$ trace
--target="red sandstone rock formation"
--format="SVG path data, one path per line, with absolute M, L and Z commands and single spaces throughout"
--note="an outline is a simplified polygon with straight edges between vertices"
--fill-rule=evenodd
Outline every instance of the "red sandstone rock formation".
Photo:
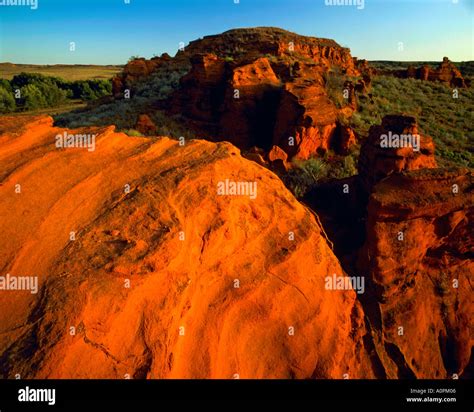
M 121 97 L 124 90 L 138 80 L 146 78 L 165 62 L 169 61 L 171 58 L 166 52 L 160 57 L 154 57 L 149 60 L 142 58 L 133 59 L 126 64 L 122 73 L 112 79 L 112 91 L 114 96 Z
M 338 140 L 335 142 L 335 146 L 339 154 L 348 154 L 350 150 L 357 142 L 357 138 L 356 134 L 352 128 L 348 126 L 343 125 L 339 125 L 336 134 Z
M 273 146 L 267 155 L 270 166 L 272 170 L 283 173 L 287 172 L 289 168 L 288 159 L 288 155 L 281 148 L 277 146 Z
M 172 100 L 171 107 L 172 112 L 182 114 L 194 120 L 207 123 L 216 122 L 218 118 L 218 113 L 222 100 L 222 96 L 224 88 L 225 61 L 219 58 L 214 54 L 199 54 L 191 57 L 192 70 L 180 80 L 180 92 L 175 94 Z
M 306 159 L 319 152 L 327 151 L 331 145 L 331 139 L 336 129 L 337 109 L 327 95 L 321 79 L 311 79 L 300 77 L 290 83 L 286 83 L 283 90 L 279 109 L 277 113 L 274 134 L 274 143 L 284 149 L 288 154 L 290 158 L 295 157 L 302 159 Z
M 354 65 L 357 71 L 370 77 L 377 74 L 377 70 L 369 64 L 369 62 L 365 59 L 358 59 L 354 57 L 353 59 L 354 61 Z
M 157 128 L 155 124 L 147 114 L 141 114 L 138 118 L 135 127 L 135 129 L 144 135 L 156 135 Z
M 450 85 L 454 87 L 466 87 L 465 82 L 460 72 L 456 67 L 447 57 L 444 57 L 442 62 L 438 68 L 434 73 L 430 73 L 434 78 L 434 79 Z
M 251 63 L 234 68 L 227 83 L 220 122 L 222 136 L 240 148 L 248 148 L 257 144 L 261 146 L 268 146 L 275 119 L 275 107 L 278 102 L 280 87 L 280 81 L 276 76 L 267 58 L 259 58 Z
M 181 57 L 186 55 L 191 56 L 195 54 L 208 53 L 210 49 L 221 58 L 230 57 L 237 63 L 241 64 L 249 60 L 253 60 L 266 55 L 287 58 L 292 57 L 298 59 L 310 60 L 326 68 L 337 67 L 349 75 L 358 75 L 359 73 L 350 54 L 350 50 L 341 46 L 333 40 L 303 36 L 277 28 L 267 27 L 258 27 L 256 28 L 230 30 L 221 34 L 208 36 L 190 43 L 183 51 L 179 52 L 177 57 Z
M 268 159 L 271 163 L 277 160 L 282 160 L 280 161 L 286 162 L 288 158 L 287 154 L 281 148 L 277 146 L 273 146 L 271 150 L 269 151 L 268 155 Z
M 384 117 L 380 126 L 372 126 L 369 131 L 369 135 L 362 145 L 360 153 L 358 169 L 360 177 L 366 190 L 370 192 L 371 187 L 380 180 L 393 173 L 398 173 L 407 170 L 414 170 L 424 168 L 436 168 L 436 161 L 434 155 L 434 145 L 431 138 L 422 134 L 418 129 L 415 118 L 408 116 L 389 115 Z
M 0 212 L 9 218 L 0 220 L 0 275 L 39 276 L 39 293 L 0 290 L 0 373 L 2 377 L 45 378 L 226 378 L 322 378 L 369 378 L 375 375 L 364 343 L 370 338 L 354 290 L 327 290 L 325 277 L 344 274 L 313 214 L 296 200 L 272 172 L 242 157 L 232 144 L 193 140 L 183 146 L 167 138 L 131 138 L 108 127 L 73 131 L 52 127 L 52 119 L 11 118 L 3 120 L 0 153 L 1 164 Z M 63 133 L 96 133 L 96 146 L 93 152 L 78 148 L 56 149 L 54 136 Z M 227 181 L 256 183 L 256 197 L 218 193 L 218 184 Z M 21 184 L 21 193 L 15 193 L 16 184 Z
M 370 76 L 366 74 L 363 74 L 363 78 L 358 80 L 355 86 L 355 91 L 360 94 L 365 94 L 370 92 L 372 83 L 372 80 Z
M 2 163 L 0 207 L 8 217 L 0 222 L 0 265 L 9 275 L 39 276 L 39 293 L 0 290 L 0 373 L 7 378 L 19 373 L 24 378 L 124 378 L 236 377 L 339 378 L 346 373 L 351 377 L 389 377 L 450 378 L 455 374 L 462 377 L 471 359 L 473 338 L 470 327 L 474 242 L 471 223 L 474 216 L 473 174 L 468 171 L 421 169 L 394 173 L 370 188 L 366 244 L 360 253 L 359 274 L 366 277 L 367 294 L 362 297 L 366 320 L 353 291 L 327 290 L 325 278 L 343 272 L 313 214 L 294 199 L 272 172 L 242 158 L 234 145 L 194 140 L 183 146 L 167 138 L 130 138 L 111 127 L 71 130 L 52 127 L 52 118 L 2 118 L 0 157 Z M 96 133 L 96 148 L 92 153 L 82 148 L 56 148 L 56 135 Z M 215 187 L 226 180 L 257 183 L 257 197 L 220 195 Z M 383 130 L 416 131 L 416 126 L 410 118 L 385 117 Z M 280 152 L 273 147 L 272 158 Z
M 445 56 L 436 70 L 426 65 L 424 65 L 417 69 L 411 65 L 406 71 L 399 73 L 400 77 L 414 78 L 427 81 L 438 81 L 450 86 L 453 87 L 465 88 L 467 85 L 461 73 L 453 63 Z
M 471 257 L 474 250 L 474 237 L 469 232 L 474 214 L 473 174 L 464 170 L 450 170 L 435 169 L 434 146 L 430 138 L 420 134 L 414 118 L 403 116 L 385 116 L 381 126 L 373 126 L 361 149 L 359 164 L 359 178 L 369 196 L 366 241 L 359 254 L 358 271 L 366 273 L 370 282 L 364 306 L 374 330 L 374 343 L 387 377 L 450 378 L 461 375 L 470 361 L 473 337 L 469 330 L 469 321 L 473 308 L 472 302 L 469 298 L 474 269 Z M 420 135 L 418 152 L 411 147 L 381 147 L 381 140 L 391 132 L 395 136 Z
M 190 72 L 181 79 L 180 86 L 171 99 L 170 110 L 172 114 L 182 114 L 214 140 L 228 140 L 244 150 L 256 145 L 268 150 L 274 145 L 281 147 L 289 157 L 306 158 L 328 150 L 339 137 L 334 134 L 338 126 L 337 117 L 341 115 L 351 115 L 357 104 L 354 92 L 350 102 L 351 110 L 338 110 L 327 95 L 323 76 L 329 69 L 336 68 L 343 73 L 354 75 L 359 74 L 347 49 L 340 48 L 335 42 L 323 39 L 310 38 L 271 28 L 236 30 L 194 41 L 177 55 L 176 59 L 184 59 L 189 56 L 192 66 Z
M 474 278 L 474 237 L 472 229 L 474 214 L 474 174 L 465 170 L 421 169 L 391 176 L 376 185 L 370 198 L 368 208 L 367 238 L 359 264 L 360 270 L 369 276 L 371 296 L 371 323 L 378 332 L 374 333 L 376 349 L 381 359 L 388 377 L 451 378 L 455 375 L 461 376 L 472 359 L 474 336 L 472 332 L 472 315 L 474 308 L 472 297 L 472 282 Z

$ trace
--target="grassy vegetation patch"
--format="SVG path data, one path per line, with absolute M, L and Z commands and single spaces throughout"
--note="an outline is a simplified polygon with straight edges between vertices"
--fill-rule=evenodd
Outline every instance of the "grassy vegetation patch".
M 374 76 L 372 83 L 371 99 L 367 97 L 359 98 L 359 107 L 351 122 L 356 131 L 363 136 L 367 135 L 369 127 L 374 124 L 379 124 L 384 116 L 390 114 L 400 114 L 411 115 L 416 118 L 421 132 L 432 137 L 435 143 L 437 160 L 441 166 L 462 166 L 474 168 L 474 92 L 473 88 L 455 90 L 440 83 L 409 79 L 402 79 L 385 76 Z

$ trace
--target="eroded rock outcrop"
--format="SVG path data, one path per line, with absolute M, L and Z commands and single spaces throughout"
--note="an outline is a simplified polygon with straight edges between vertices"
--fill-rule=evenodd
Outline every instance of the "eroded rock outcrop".
M 0 276 L 38 276 L 38 294 L 23 290 L 0 290 L 0 372 L 3 377 L 42 378 L 191 378 L 243 378 L 340 378 L 347 373 L 352 379 L 375 376 L 365 342 L 370 340 L 354 290 L 326 290 L 325 276 L 344 274 L 313 214 L 298 202 L 271 171 L 243 158 L 232 144 L 193 140 L 182 146 L 172 139 L 131 137 L 114 131 L 114 127 L 68 130 L 52 127 L 52 119 L 6 118 L 1 135 L 0 159 L 3 165 L 0 189 L 0 211 L 9 218 L 0 220 Z M 95 134 L 95 151 L 77 147 L 58 149 L 55 144 L 57 134 Z M 233 182 L 247 182 L 254 191 L 235 192 L 223 190 Z
M 193 41 L 182 51 L 178 52 L 177 58 L 184 55 L 192 55 L 209 52 L 210 49 L 221 58 L 231 57 L 238 65 L 267 55 L 286 58 L 291 57 L 301 58 L 312 61 L 326 68 L 337 67 L 349 75 L 355 75 L 359 74 L 348 48 L 341 47 L 338 43 L 333 40 L 299 35 L 279 28 L 269 27 L 258 27 L 245 29 L 233 29 L 217 35 L 206 36 L 201 39 Z
M 232 71 L 226 87 L 220 120 L 221 131 L 222 137 L 243 149 L 256 145 L 268 149 L 272 139 L 272 133 L 275 122 L 276 111 L 279 101 L 281 84 L 274 72 L 267 58 L 262 57 L 246 65 L 235 67 Z
M 269 27 L 259 27 L 248 29 L 237 29 L 213 36 L 207 36 L 182 47 L 173 58 L 165 54 L 151 59 L 137 58 L 130 61 L 124 68 L 123 73 L 112 80 L 114 98 L 107 102 L 124 109 L 117 100 L 125 98 L 130 100 L 129 110 L 133 117 L 143 113 L 153 114 L 153 109 L 165 113 L 175 118 L 195 135 L 214 141 L 227 140 L 244 150 L 256 145 L 267 151 L 274 145 L 278 145 L 288 154 L 290 161 L 293 157 L 304 159 L 339 148 L 332 143 L 341 139 L 336 134 L 340 123 L 347 124 L 357 107 L 355 92 L 365 94 L 370 88 L 370 65 L 365 61 L 359 61 L 351 57 L 349 49 L 342 47 L 332 40 L 303 36 L 280 29 Z M 338 102 L 338 110 L 331 100 L 335 93 L 344 93 L 344 89 L 329 92 L 330 86 L 326 81 L 329 71 L 345 79 L 352 78 L 351 93 L 349 101 Z M 134 124 L 121 119 L 115 122 L 123 128 L 134 128 Z M 112 114 L 108 119 L 100 124 L 114 123 Z M 81 116 L 71 114 L 63 117 L 70 119 Z M 106 117 L 99 113 L 97 117 Z M 278 115 L 282 120 L 277 122 Z
M 371 187 L 379 181 L 392 173 L 398 173 L 407 170 L 414 170 L 424 168 L 436 168 L 436 161 L 434 155 L 435 148 L 432 139 L 419 131 L 415 118 L 410 116 L 389 115 L 382 118 L 382 124 L 370 127 L 368 138 L 363 142 L 360 153 L 358 168 L 360 178 L 367 192 L 371 192 Z
M 224 60 L 211 53 L 194 55 L 190 60 L 192 65 L 191 71 L 180 79 L 180 92 L 174 94 L 170 106 L 172 113 L 181 114 L 198 122 L 204 122 L 207 126 L 217 122 L 219 118 L 220 107 L 222 103 L 225 86 L 225 73 L 226 65 Z
M 125 89 L 130 88 L 133 84 L 139 80 L 146 78 L 164 63 L 170 60 L 171 58 L 166 52 L 162 56 L 150 58 L 152 59 L 138 58 L 134 59 L 128 62 L 125 66 L 122 73 L 112 79 L 112 92 L 115 97 L 123 97 L 123 93 Z
M 140 116 L 139 114 L 135 127 L 135 129 L 144 135 L 156 135 L 157 127 L 149 115 L 145 114 L 141 114 Z
M 364 277 L 367 282 L 366 292 L 360 296 L 368 322 L 371 326 L 374 348 L 379 360 L 379 376 L 391 378 L 440 378 L 469 377 L 468 367 L 473 361 L 472 354 L 474 338 L 471 317 L 474 307 L 471 297 L 474 278 L 474 237 L 472 231 L 474 212 L 474 177 L 471 171 L 460 169 L 449 170 L 436 168 L 433 142 L 427 136 L 420 135 L 418 152 L 410 145 L 401 148 L 394 137 L 394 146 L 380 147 L 383 137 L 421 134 L 414 119 L 406 116 L 386 116 L 380 126 L 371 127 L 368 139 L 362 144 L 358 176 L 321 185 L 306 199 L 317 211 L 339 258 L 348 273 Z
M 306 159 L 315 154 L 327 151 L 331 145 L 331 141 L 337 126 L 336 122 L 338 112 L 336 107 L 327 95 L 321 79 L 315 78 L 298 77 L 293 81 L 285 84 L 274 130 L 274 143 L 283 148 L 288 154 L 290 158 L 294 157 Z
M 465 88 L 467 84 L 458 68 L 445 56 L 437 69 L 433 68 L 427 65 L 424 65 L 418 68 L 411 66 L 406 70 L 398 73 L 399 77 L 414 78 L 427 81 L 438 81 L 452 87 Z
M 334 42 L 323 39 L 310 38 L 271 28 L 235 30 L 193 42 L 175 57 L 182 59 L 187 55 L 191 56 L 192 69 L 180 82 L 180 87 L 171 100 L 170 109 L 173 114 L 183 114 L 216 140 L 228 140 L 244 150 L 256 145 L 266 150 L 276 145 L 283 149 L 290 159 L 294 157 L 305 159 L 331 149 L 337 149 L 332 143 L 339 139 L 335 134 L 338 125 L 337 116 L 350 116 L 355 108 L 355 94 L 349 103 L 348 110 L 338 110 L 328 96 L 323 74 L 334 68 L 343 73 L 353 75 L 359 74 L 347 49 L 341 48 Z M 203 54 L 202 50 L 212 50 L 213 54 Z
M 374 330 L 378 329 L 376 347 L 389 377 L 448 378 L 462 376 L 472 357 L 474 338 L 472 329 L 474 265 L 474 236 L 472 231 L 474 214 L 474 174 L 468 170 L 420 169 L 390 176 L 374 186 L 369 200 L 366 244 L 361 252 L 359 268 L 369 276 L 370 301 L 366 306 Z
M 346 125 L 338 125 L 338 129 L 336 131 L 336 140 L 334 145 L 339 153 L 344 154 L 348 154 L 353 146 L 357 143 L 358 139 L 356 134 L 354 130 L 350 127 Z

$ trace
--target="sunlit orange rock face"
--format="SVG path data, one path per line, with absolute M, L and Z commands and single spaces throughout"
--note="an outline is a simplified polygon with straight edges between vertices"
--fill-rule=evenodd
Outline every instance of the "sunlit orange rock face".
M 313 214 L 296 200 L 271 171 L 241 157 L 238 149 L 230 144 L 193 140 L 182 146 L 170 139 L 129 137 L 114 131 L 114 127 L 73 130 L 53 128 L 51 118 L 2 118 L 0 140 L 1 182 L 0 260 L 1 276 L 39 276 L 39 292 L 0 290 L 0 369 L 2 377 L 49 378 L 309 378 L 374 377 L 371 354 L 365 346 L 368 338 L 363 313 L 353 290 L 326 290 L 324 277 L 344 274 Z M 58 148 L 55 143 L 57 135 L 95 135 L 95 150 L 77 147 Z M 247 191 L 231 192 L 231 182 L 248 183 Z
M 472 359 L 471 350 L 474 339 L 472 331 L 472 315 L 474 308 L 472 297 L 474 238 L 472 227 L 474 215 L 474 175 L 468 170 L 421 169 L 390 176 L 373 187 L 373 191 L 369 201 L 366 244 L 361 252 L 359 266 L 369 277 L 369 292 L 372 299 L 365 305 L 374 330 L 375 343 L 378 353 L 386 353 L 381 359 L 388 377 L 449 378 L 462 375 Z
M 143 87 L 156 71 L 168 75 L 177 75 L 179 84 L 170 97 L 155 104 L 172 115 L 182 115 L 181 119 L 194 134 L 215 141 L 228 141 L 245 151 L 256 146 L 268 152 L 273 146 L 278 146 L 286 152 L 289 159 L 306 159 L 323 154 L 332 149 L 344 155 L 354 144 L 353 132 L 340 127 L 347 123 L 357 106 L 356 93 L 366 93 L 370 88 L 370 77 L 373 71 L 368 62 L 352 58 L 350 50 L 329 39 L 303 36 L 273 27 L 259 27 L 246 29 L 236 29 L 196 40 L 181 48 L 173 59 L 166 55 L 148 60 L 141 58 L 133 59 L 125 66 L 122 74 L 113 79 L 113 90 L 116 98 L 123 98 L 126 88 L 132 96 L 135 88 Z M 334 72 L 346 76 L 362 76 L 355 85 L 349 81 L 351 93 L 344 108 L 338 109 L 329 96 L 328 72 Z M 340 95 L 346 93 L 346 87 L 341 86 Z M 148 114 L 153 115 L 154 108 L 150 106 Z M 150 87 L 156 87 L 154 80 L 150 80 Z
M 473 338 L 470 321 L 473 311 L 472 294 L 474 238 L 472 234 L 474 211 L 473 174 L 463 169 L 437 169 L 432 139 L 420 133 L 414 118 L 406 116 L 385 116 L 380 126 L 372 126 L 367 139 L 361 147 L 358 178 L 369 197 L 368 205 L 365 244 L 359 252 L 358 271 L 368 276 L 368 294 L 364 302 L 364 308 L 374 329 L 374 343 L 387 377 L 449 378 L 462 375 L 470 361 Z M 410 136 L 419 136 L 418 142 L 404 147 L 399 146 L 403 135 L 407 136 L 406 142 L 410 143 Z M 388 146 L 381 142 L 391 134 L 394 138 Z
M 332 146 L 334 134 L 337 128 L 336 120 L 338 111 L 327 95 L 321 76 L 313 75 L 309 72 L 310 76 L 301 74 L 291 82 L 286 83 L 283 91 L 274 132 L 274 143 L 281 147 L 292 157 L 306 159 L 320 151 L 325 152 Z

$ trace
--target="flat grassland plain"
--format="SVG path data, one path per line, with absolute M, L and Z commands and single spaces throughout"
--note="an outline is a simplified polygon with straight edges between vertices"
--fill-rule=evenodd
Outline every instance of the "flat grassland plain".
M 24 64 L 0 63 L 0 78 L 11 80 L 14 76 L 23 72 L 26 73 L 38 73 L 46 76 L 59 77 L 67 81 L 85 80 L 102 79 L 106 80 L 111 78 L 117 74 L 122 70 L 122 66 L 106 65 L 108 66 L 88 65 L 40 65 Z

